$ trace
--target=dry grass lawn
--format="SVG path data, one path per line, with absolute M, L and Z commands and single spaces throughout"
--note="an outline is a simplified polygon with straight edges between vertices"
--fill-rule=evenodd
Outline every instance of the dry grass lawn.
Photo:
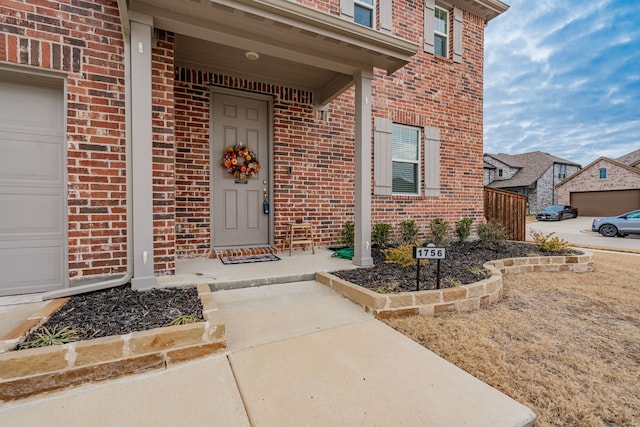
M 441 356 L 532 409 L 538 417 L 537 426 L 640 426 L 640 256 L 605 253 L 595 253 L 596 271 L 584 274 L 566 273 L 529 273 L 507 276 L 505 282 L 505 299 L 484 310 L 433 317 L 416 317 L 388 320 L 390 325 Z

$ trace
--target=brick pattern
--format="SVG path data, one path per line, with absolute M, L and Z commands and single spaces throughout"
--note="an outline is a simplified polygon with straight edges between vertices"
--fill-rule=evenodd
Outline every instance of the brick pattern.
M 212 228 L 210 223 L 209 92 L 207 84 L 273 95 L 273 151 L 275 244 L 282 247 L 287 223 L 301 218 L 314 224 L 320 246 L 337 242 L 343 223 L 354 218 L 354 91 L 350 89 L 331 103 L 325 117 L 314 110 L 312 93 L 263 82 L 174 67 L 174 41 L 171 33 L 157 31 L 152 55 L 153 89 L 153 149 L 154 263 L 156 274 L 173 274 L 176 256 L 209 256 Z M 69 261 L 72 278 L 123 273 L 126 266 L 124 51 L 116 1 L 77 2 L 73 0 L 3 0 L 1 7 L 0 60 L 68 72 Z M 462 217 L 482 219 L 482 115 L 483 19 L 464 12 L 463 60 L 461 64 L 420 51 L 408 65 L 390 77 L 376 69 L 372 105 L 374 116 L 388 118 L 405 125 L 438 127 L 441 131 L 441 197 L 372 196 L 372 220 L 394 224 L 410 218 L 419 222 L 423 234 L 430 219 L 441 216 L 452 223 Z M 422 3 L 406 0 L 394 2 L 394 35 L 421 44 L 423 36 Z M 334 16 L 339 13 L 339 1 L 302 1 Z
M 84 2 L 72 0 L 3 0 L 0 4 L 0 61 L 50 70 L 64 71 L 67 76 L 67 140 L 69 243 L 69 271 L 71 278 L 122 273 L 126 270 L 126 227 L 125 142 L 124 46 L 116 2 L 103 0 Z
M 210 179 L 209 116 L 210 94 L 208 84 L 272 95 L 274 115 L 274 156 L 273 160 L 275 233 L 276 247 L 283 247 L 286 233 L 286 224 L 302 218 L 314 224 L 320 243 L 327 245 L 335 242 L 343 224 L 353 212 L 353 153 L 354 149 L 353 120 L 349 113 L 353 106 L 353 94 L 347 103 L 342 101 L 342 110 L 330 114 L 330 118 L 323 122 L 312 106 L 313 98 L 310 92 L 195 70 L 176 68 L 175 74 L 176 112 L 176 194 L 177 200 L 176 221 L 178 225 L 177 249 L 180 256 L 209 256 L 212 227 L 210 223 L 211 208 Z M 212 167 L 220 167 L 214 159 Z
M 380 319 L 418 315 L 434 315 L 453 312 L 481 309 L 501 299 L 503 295 L 503 275 L 530 272 L 550 272 L 571 271 L 577 273 L 585 273 L 594 271 L 593 254 L 586 252 L 581 255 L 511 258 L 487 262 L 483 266 L 492 276 L 478 282 L 453 288 L 391 294 L 381 294 L 351 283 L 329 273 L 316 273 L 316 280 L 340 293 L 347 298 Z
M 153 180 L 153 213 L 154 235 L 154 269 L 156 275 L 174 275 L 175 269 L 176 244 L 175 239 L 175 166 L 176 152 L 174 130 L 175 115 L 174 110 L 174 37 L 172 33 L 156 30 L 156 43 L 152 50 L 152 88 Z
M 176 162 L 177 202 L 176 221 L 178 225 L 177 249 L 180 256 L 209 256 L 212 227 L 210 217 L 209 100 L 208 84 L 272 95 L 274 99 L 274 142 L 273 147 L 275 243 L 280 248 L 285 240 L 286 224 L 300 218 L 314 224 L 320 245 L 329 245 L 338 241 L 343 223 L 353 219 L 354 189 L 354 90 L 349 90 L 331 103 L 324 119 L 312 108 L 312 94 L 279 86 L 194 70 L 176 68 L 176 137 L 178 149 Z M 390 77 L 378 70 L 373 85 L 373 116 L 390 118 L 395 122 L 419 127 L 432 126 L 441 128 L 441 174 L 442 196 L 437 198 L 420 196 L 372 196 L 372 221 L 398 224 L 407 219 L 415 219 L 424 234 L 431 219 L 441 216 L 452 223 L 464 216 L 479 220 L 483 217 L 482 110 L 483 20 L 465 13 L 464 58 L 461 64 L 420 52 L 410 64 Z M 397 35 L 418 42 L 422 36 L 422 17 L 414 13 L 402 13 L 403 6 L 396 6 L 394 19 L 404 25 L 396 25 Z

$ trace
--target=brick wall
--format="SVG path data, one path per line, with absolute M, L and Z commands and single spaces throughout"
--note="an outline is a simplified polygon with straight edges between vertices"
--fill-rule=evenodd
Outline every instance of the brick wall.
M 179 256 L 208 256 L 212 230 L 210 219 L 209 96 L 208 84 L 272 95 L 274 100 L 274 139 L 273 150 L 275 241 L 279 246 L 284 239 L 286 223 L 301 217 L 315 224 L 321 245 L 333 244 L 338 240 L 344 221 L 353 220 L 354 206 L 354 89 L 346 92 L 330 104 L 325 119 L 314 111 L 310 94 L 283 87 L 200 71 L 176 68 L 175 77 L 176 119 L 176 197 L 177 249 Z M 483 215 L 482 111 L 483 21 L 475 16 L 464 13 L 464 55 L 462 64 L 420 52 L 410 64 L 390 77 L 380 71 L 376 72 L 373 87 L 373 116 L 391 118 L 396 123 L 421 127 L 432 126 L 441 129 L 441 197 L 407 196 L 372 196 L 372 221 L 396 224 L 408 219 L 415 219 L 424 234 L 431 219 L 441 216 L 452 223 L 465 216 L 479 221 Z M 393 16 L 400 36 L 419 43 L 422 36 L 422 14 L 414 14 L 414 6 L 400 2 L 394 10 L 408 9 L 405 15 L 397 13 Z M 213 167 L 220 167 L 214 160 Z
M 483 144 L 482 140 L 483 88 L 482 74 L 483 66 L 484 20 L 464 11 L 463 52 L 463 63 L 457 64 L 450 60 L 425 53 L 420 49 L 409 64 L 389 77 L 377 72 L 374 85 L 373 114 L 377 117 L 391 118 L 395 123 L 421 127 L 428 126 L 440 128 L 441 141 L 441 196 L 436 198 L 420 196 L 372 196 L 372 222 L 387 222 L 395 225 L 404 220 L 414 219 L 420 226 L 422 233 L 426 232 L 431 219 L 441 216 L 452 224 L 463 216 L 479 220 L 483 217 Z M 422 45 L 423 22 L 421 3 L 407 2 L 394 2 L 394 30 L 396 34 Z
M 153 155 L 154 259 L 156 275 L 174 273 L 176 252 L 187 256 L 207 256 L 211 239 L 210 209 L 209 100 L 208 83 L 274 96 L 273 150 L 275 243 L 283 241 L 285 224 L 300 217 L 315 223 L 322 245 L 337 242 L 343 223 L 354 218 L 354 90 L 349 90 L 330 104 L 326 117 L 320 117 L 312 107 L 311 93 L 285 87 L 174 67 L 173 35 L 158 30 L 152 54 L 153 90 Z M 125 272 L 126 263 L 126 226 L 124 72 L 124 49 L 116 1 L 97 0 L 92 2 L 27 0 L 21 1 L 3 0 L 0 7 L 0 61 L 67 72 L 68 86 L 69 251 L 70 275 L 76 278 Z M 463 60 L 460 64 L 419 51 L 410 64 L 390 77 L 378 70 L 375 74 L 372 109 L 375 117 L 388 118 L 405 125 L 438 127 L 441 131 L 441 197 L 372 196 L 372 221 L 396 224 L 407 219 L 416 219 L 424 233 L 431 218 L 443 217 L 452 223 L 461 217 L 482 218 L 482 120 L 483 20 L 464 12 Z M 394 34 L 422 45 L 422 2 L 394 1 Z M 313 2 L 321 10 L 337 15 L 339 1 Z
M 124 78 L 124 47 L 116 1 L 96 0 L 89 2 L 69 0 L 2 0 L 0 4 L 0 61 L 67 73 L 67 142 L 69 241 L 69 272 L 72 279 L 88 276 L 123 273 L 126 267 L 125 111 Z
M 311 93 L 274 85 L 194 70 L 176 68 L 175 77 L 176 119 L 176 222 L 178 226 L 177 251 L 180 256 L 209 256 L 212 228 L 210 223 L 211 207 L 210 181 L 209 126 L 210 84 L 222 87 L 242 89 L 273 96 L 274 124 L 273 164 L 274 186 L 274 235 L 277 246 L 284 241 L 286 224 L 300 218 L 314 222 L 321 244 L 335 243 L 343 223 L 353 217 L 354 182 L 353 175 L 354 163 L 353 154 L 354 150 L 353 93 L 348 93 L 336 102 L 342 109 L 328 114 L 328 118 L 323 121 L 314 109 Z M 214 158 L 213 167 L 220 167 L 217 162 Z
M 605 191 L 615 190 L 632 189 L 640 188 L 640 174 L 604 159 L 602 159 L 584 169 L 580 173 L 557 188 L 558 196 L 558 203 L 565 204 L 570 204 L 570 192 Z M 607 179 L 599 179 L 599 168 L 607 168 Z
M 176 241 L 175 234 L 175 166 L 176 152 L 174 130 L 174 34 L 159 30 L 155 30 L 156 42 L 152 50 L 152 86 L 153 180 L 153 214 L 154 236 L 154 268 L 156 275 L 173 274 L 175 270 Z

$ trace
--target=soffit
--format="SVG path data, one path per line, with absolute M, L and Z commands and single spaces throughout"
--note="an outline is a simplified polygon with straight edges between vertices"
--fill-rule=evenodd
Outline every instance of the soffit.
M 155 27 L 176 33 L 175 61 L 179 65 L 196 66 L 200 69 L 215 71 L 257 80 L 284 84 L 314 91 L 318 104 L 326 103 L 352 85 L 353 76 L 363 70 L 370 70 L 374 67 L 384 69 L 390 74 L 407 64 L 419 47 L 415 44 L 286 0 L 193 0 L 187 1 L 165 0 L 136 0 L 129 2 L 129 10 L 151 16 Z M 258 61 L 248 61 L 244 55 L 249 50 L 260 54 Z
M 478 16 L 482 17 L 485 21 L 489 21 L 494 18 L 507 11 L 510 6 L 498 0 L 451 0 L 451 3 Z

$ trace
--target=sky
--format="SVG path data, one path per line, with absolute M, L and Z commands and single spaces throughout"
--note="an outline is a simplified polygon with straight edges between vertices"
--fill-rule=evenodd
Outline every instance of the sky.
M 602 156 L 614 159 L 640 148 L 640 0 L 502 0 L 511 6 L 506 12 L 490 21 L 485 30 L 484 152 L 489 153 L 519 154 L 539 150 L 585 166 Z

